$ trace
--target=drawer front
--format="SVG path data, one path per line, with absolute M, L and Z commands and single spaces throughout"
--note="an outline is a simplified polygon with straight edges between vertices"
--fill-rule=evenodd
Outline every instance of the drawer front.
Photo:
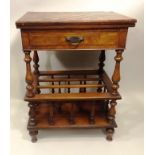
M 88 30 L 82 31 L 84 30 L 68 31 L 57 31 L 51 30 L 41 31 L 42 30 L 38 31 L 24 32 L 22 33 L 23 47 L 26 49 L 100 49 L 111 48 L 109 49 L 116 48 L 124 48 L 125 44 L 126 43 L 124 43 L 120 45 L 120 39 L 119 39 L 121 34 L 125 35 L 125 39 L 126 37 L 126 33 L 120 33 L 120 31 L 110 31 L 92 30 Z M 121 38 L 121 42 L 125 42 L 125 40 Z

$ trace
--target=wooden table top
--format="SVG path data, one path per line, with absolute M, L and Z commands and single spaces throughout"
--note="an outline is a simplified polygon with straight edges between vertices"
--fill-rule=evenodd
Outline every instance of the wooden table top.
M 136 21 L 137 20 L 132 18 L 113 12 L 27 12 L 26 14 L 19 19 L 16 23 L 17 28 L 29 28 L 41 26 L 46 26 L 50 27 L 51 26 L 60 26 L 71 25 L 75 25 L 79 26 L 80 25 L 91 25 L 98 24 L 103 26 L 103 27 L 108 25 L 110 26 L 115 25 L 125 27 L 131 27 L 135 26 Z

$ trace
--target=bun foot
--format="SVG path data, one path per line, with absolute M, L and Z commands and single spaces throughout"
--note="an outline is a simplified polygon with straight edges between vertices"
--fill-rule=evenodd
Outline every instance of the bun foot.
M 29 130 L 29 133 L 31 137 L 31 142 L 35 143 L 36 141 L 37 143 L 37 138 L 38 130 Z
M 108 141 L 112 141 L 113 139 L 114 128 L 107 128 L 106 131 L 106 138 Z
M 35 143 L 36 141 L 37 143 L 37 138 L 38 137 L 34 136 L 31 138 L 31 142 Z

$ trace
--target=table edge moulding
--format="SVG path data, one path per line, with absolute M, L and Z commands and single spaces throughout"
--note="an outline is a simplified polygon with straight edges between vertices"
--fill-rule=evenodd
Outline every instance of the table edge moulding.
M 24 60 L 26 64 L 26 72 L 25 79 L 27 84 L 26 88 L 26 92 L 24 100 L 28 102 L 29 109 L 29 119 L 27 128 L 31 137 L 31 142 L 36 142 L 37 138 L 38 130 L 43 129 L 66 128 L 98 128 L 105 129 L 106 137 L 107 140 L 112 140 L 114 130 L 117 126 L 115 119 L 117 100 L 121 100 L 121 96 L 118 91 L 120 78 L 120 63 L 123 59 L 122 54 L 126 46 L 126 41 L 128 29 L 130 27 L 134 27 L 137 20 L 114 12 L 28 12 L 16 22 L 16 27 L 21 30 L 22 45 L 25 56 Z M 52 51 L 52 50 L 64 52 L 69 49 L 72 52 L 81 50 L 83 51 L 94 51 L 100 52 L 98 67 L 99 68 L 86 70 L 87 69 L 75 70 L 39 70 L 39 57 L 38 52 Z M 114 58 L 115 61 L 115 65 L 112 77 L 110 78 L 104 69 L 106 57 L 105 53 L 109 50 L 114 50 L 116 54 Z M 33 60 L 33 69 L 32 71 L 31 64 Z M 31 57 L 31 53 L 33 53 L 33 57 Z

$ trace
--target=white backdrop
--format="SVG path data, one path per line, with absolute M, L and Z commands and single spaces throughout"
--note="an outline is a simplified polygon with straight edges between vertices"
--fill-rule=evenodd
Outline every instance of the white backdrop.
M 120 142 L 120 148 L 127 148 L 132 142 L 133 150 L 133 155 L 136 149 L 136 155 L 141 155 L 143 151 L 143 73 L 144 75 L 143 66 L 143 37 L 144 39 L 143 30 L 143 0 L 131 0 L 129 1 L 119 0 L 57 0 L 11 0 L 11 45 L 10 49 L 11 55 L 11 104 L 12 136 L 12 141 L 14 144 L 12 148 L 12 152 L 17 155 L 16 151 L 21 143 L 29 148 L 28 137 L 23 137 L 23 131 L 26 134 L 25 126 L 27 117 L 27 108 L 23 101 L 23 99 L 25 92 L 25 64 L 23 60 L 24 56 L 22 52 L 20 33 L 19 29 L 16 29 L 15 25 L 15 21 L 27 11 L 60 11 L 109 11 L 114 11 L 137 19 L 137 23 L 135 28 L 129 28 L 127 43 L 127 48 L 123 54 L 124 60 L 122 61 L 120 89 L 123 99 L 118 106 L 118 111 L 117 118 L 120 127 L 116 133 L 116 140 L 117 148 L 114 144 L 108 144 L 114 146 L 115 154 L 122 155 L 124 150 L 120 151 L 118 144 Z M 95 52 L 89 53 L 74 53 L 66 52 L 62 53 L 58 52 L 44 53 L 39 52 L 41 68 L 46 69 L 56 69 L 79 68 L 82 66 L 88 67 L 96 67 L 99 53 Z M 114 59 L 113 61 L 114 52 L 107 52 L 106 69 L 110 75 L 113 71 Z M 58 132 L 58 137 L 54 135 L 55 139 L 58 138 L 61 145 L 69 149 L 70 142 L 72 142 L 73 138 L 79 138 L 73 134 L 65 144 Z M 82 139 L 83 135 L 79 134 L 80 140 L 76 141 L 74 145 L 82 145 L 81 140 L 88 143 L 89 139 Z M 99 145 L 95 149 L 101 150 L 101 139 L 93 139 L 94 143 Z M 57 147 L 57 143 L 51 142 L 49 137 L 48 142 Z M 54 153 L 57 154 L 61 154 L 61 150 Z M 104 141 L 103 146 L 109 145 L 102 139 Z M 135 137 L 137 137 L 136 141 L 132 141 Z M 32 149 L 34 149 L 35 145 L 32 145 Z M 122 133 L 125 137 L 121 138 Z M 83 153 L 85 150 L 87 148 L 83 148 Z M 63 138 L 67 135 L 64 133 Z M 22 117 L 22 121 L 18 119 Z M 38 141 L 38 145 L 42 145 Z M 112 154 L 112 150 L 108 153 Z M 98 154 L 102 154 L 102 152 L 98 152 Z M 98 136 L 96 137 L 98 138 L 103 135 Z M 45 139 L 41 140 L 45 142 Z M 71 149 L 70 151 L 75 151 Z M 131 139 L 128 137 L 131 136 Z M 21 137 L 17 136 L 21 135 Z

